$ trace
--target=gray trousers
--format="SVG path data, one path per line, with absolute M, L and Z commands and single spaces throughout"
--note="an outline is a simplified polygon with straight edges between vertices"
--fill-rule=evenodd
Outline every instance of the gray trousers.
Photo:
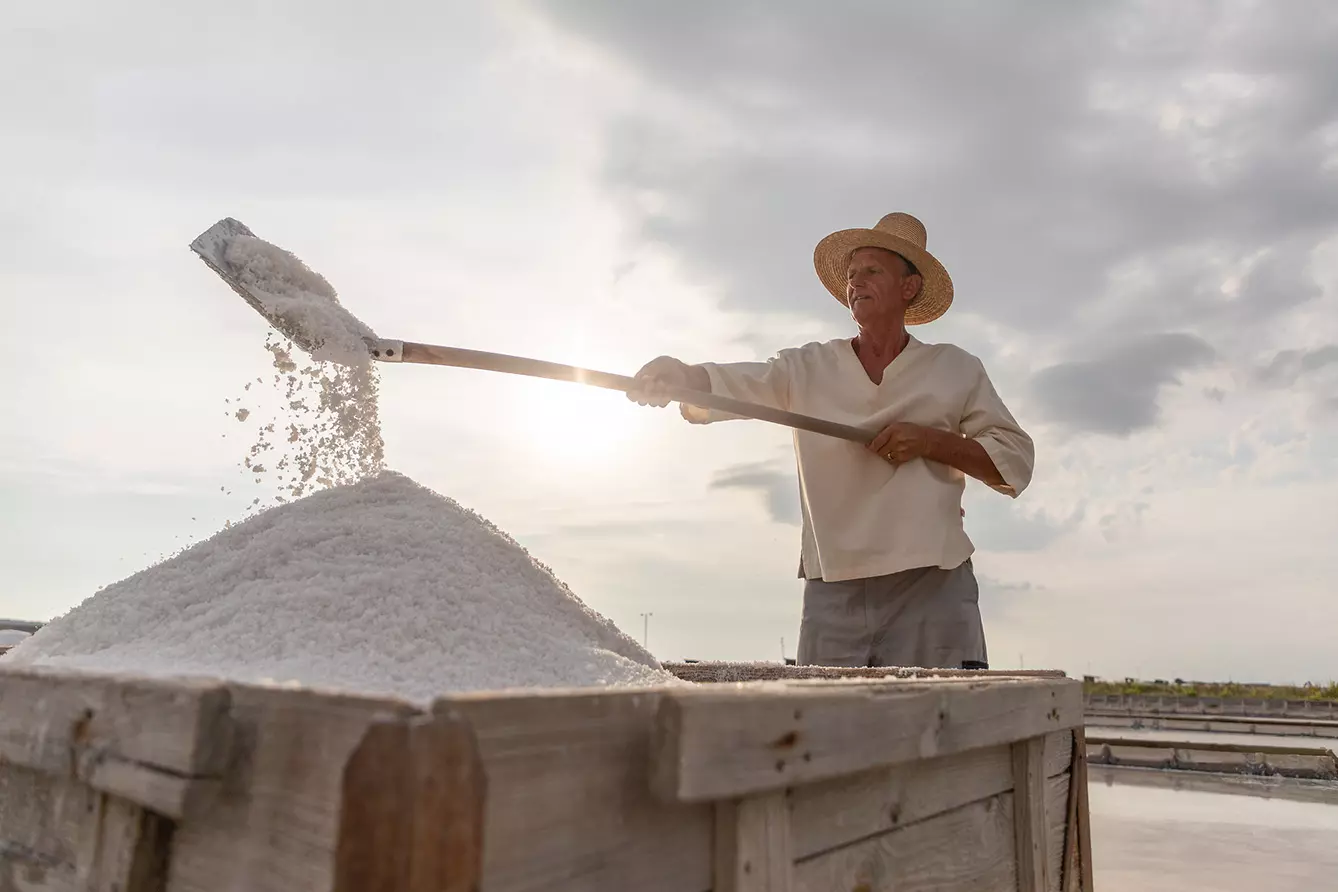
M 928 668 L 986 668 L 987 652 L 971 559 L 948 571 L 935 567 L 913 569 L 883 576 L 838 582 L 809 579 L 805 582 L 797 664 L 851 667 L 897 666 Z

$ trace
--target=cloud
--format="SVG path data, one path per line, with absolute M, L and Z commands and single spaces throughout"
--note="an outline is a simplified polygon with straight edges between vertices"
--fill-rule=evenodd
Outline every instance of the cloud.
M 976 486 L 969 486 L 964 501 L 966 530 L 979 550 L 990 552 L 1039 552 L 1050 546 L 1062 537 L 1080 526 L 1086 515 L 1086 504 L 1081 502 L 1066 512 L 1048 512 L 1041 510 L 1023 510 L 1018 503 Z
M 977 571 L 976 575 L 979 592 L 979 605 L 988 643 L 995 624 L 1023 617 L 1042 609 L 1042 603 L 1053 595 L 1046 586 L 1028 581 L 1004 581 Z
M 1258 373 L 1259 380 L 1268 386 L 1281 387 L 1289 387 L 1294 385 L 1303 377 L 1331 366 L 1338 364 L 1338 344 L 1330 344 L 1307 350 L 1286 350 L 1278 352 Z
M 775 463 L 749 463 L 727 467 L 717 472 L 709 485 L 714 489 L 739 489 L 755 491 L 761 494 L 770 517 L 774 522 L 796 526 L 801 525 L 801 513 L 797 480 L 793 471 L 782 472 Z
M 859 3 L 831 7 L 779 2 L 756 8 L 704 3 L 534 2 L 531 7 L 611 57 L 647 86 L 636 106 L 609 127 L 604 178 L 642 238 L 673 249 L 698 278 L 715 286 L 725 309 L 796 312 L 837 320 L 841 311 L 816 282 L 811 262 L 813 244 L 830 229 L 871 224 L 890 209 L 912 210 L 927 224 L 931 249 L 939 253 L 957 283 L 958 307 L 1036 333 L 1066 331 L 1107 297 L 1113 275 L 1133 261 L 1163 262 L 1185 246 L 1240 259 L 1277 246 L 1300 253 L 1335 231 L 1338 214 L 1338 170 L 1325 134 L 1338 94 L 1338 8 L 1319 0 L 1285 7 L 1133 4 L 1036 4 L 1007 10 L 986 4 L 909 8 Z M 1147 334 L 1164 314 L 1163 273 L 1114 305 L 1102 328 Z M 1187 270 L 1173 314 L 1187 307 L 1186 294 L 1212 301 L 1220 283 L 1197 266 Z M 1290 287 L 1264 303 L 1222 302 L 1213 310 L 1239 314 L 1241 307 L 1290 306 L 1309 292 Z
M 1102 515 L 1098 522 L 1098 527 L 1105 541 L 1111 543 L 1122 540 L 1136 532 L 1141 527 L 1145 515 L 1151 504 L 1146 501 L 1138 501 L 1120 506 L 1117 510 Z
M 1042 408 L 1051 419 L 1077 430 L 1121 436 L 1155 425 L 1159 419 L 1158 398 L 1164 387 L 1178 383 L 1181 373 L 1205 365 L 1216 356 L 1216 351 L 1199 337 L 1183 333 L 1164 333 L 1125 341 L 1096 359 L 1060 363 L 1042 370 L 1033 377 L 1032 386 Z

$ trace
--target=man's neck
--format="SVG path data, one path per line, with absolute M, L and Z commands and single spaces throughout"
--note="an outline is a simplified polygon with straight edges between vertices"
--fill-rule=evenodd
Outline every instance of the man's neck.
M 875 331 L 861 330 L 855 339 L 855 347 L 862 361 L 868 366 L 884 368 L 896 358 L 909 342 L 909 334 L 903 324 L 889 331 Z

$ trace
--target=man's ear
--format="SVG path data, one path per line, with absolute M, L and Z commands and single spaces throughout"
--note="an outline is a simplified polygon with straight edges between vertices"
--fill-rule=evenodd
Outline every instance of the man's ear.
M 903 291 L 903 298 L 908 308 L 919 295 L 923 288 L 924 280 L 922 276 L 917 273 L 906 278 L 906 286 Z

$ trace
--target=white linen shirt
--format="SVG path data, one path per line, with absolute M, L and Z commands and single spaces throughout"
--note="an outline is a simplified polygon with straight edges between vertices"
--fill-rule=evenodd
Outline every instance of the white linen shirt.
M 869 379 L 848 337 L 784 349 L 765 362 L 703 363 L 714 393 L 847 424 L 876 429 L 898 420 L 954 432 L 981 443 L 1005 481 L 992 489 L 1015 499 L 1028 486 L 1033 472 L 1034 446 L 996 393 L 979 358 L 951 344 L 925 344 L 913 337 L 887 368 L 879 385 Z M 802 510 L 802 576 L 832 581 L 867 578 L 930 565 L 950 570 L 970 557 L 975 549 L 965 530 L 960 506 L 967 476 L 953 467 L 920 458 L 895 466 L 869 452 L 862 444 L 797 429 L 793 432 Z M 689 421 L 706 424 L 738 417 L 731 414 L 684 405 L 682 412 Z

